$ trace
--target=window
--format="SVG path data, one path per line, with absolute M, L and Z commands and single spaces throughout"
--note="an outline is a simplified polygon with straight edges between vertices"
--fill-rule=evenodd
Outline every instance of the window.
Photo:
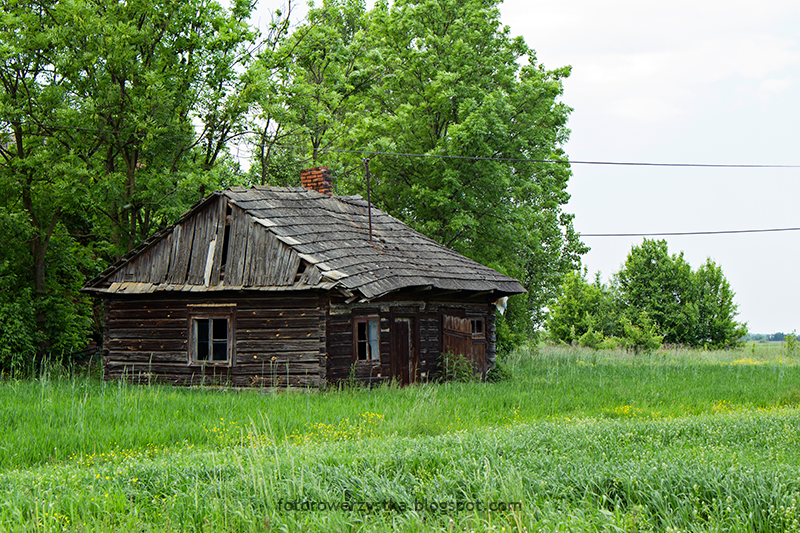
M 477 338 L 481 338 L 485 336 L 484 331 L 484 327 L 483 319 L 471 319 L 471 330 L 472 336 Z
M 210 308 L 193 308 L 194 314 L 190 318 L 189 341 L 189 362 L 210 365 L 231 365 L 233 357 L 233 308 Z
M 356 360 L 361 361 L 380 361 L 380 331 L 378 318 L 362 318 L 356 320 L 355 324 L 356 356 Z

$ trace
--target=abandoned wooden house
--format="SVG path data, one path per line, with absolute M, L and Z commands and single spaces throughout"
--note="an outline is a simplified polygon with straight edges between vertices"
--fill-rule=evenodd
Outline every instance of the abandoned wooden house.
M 303 188 L 270 187 L 234 188 L 212 194 L 197 203 L 175 223 L 155 235 L 91 281 L 83 289 L 104 299 L 104 330 L 103 357 L 105 378 L 181 384 L 226 384 L 234 386 L 316 386 L 353 378 L 369 382 L 396 380 L 403 384 L 433 379 L 440 370 L 440 355 L 448 350 L 469 357 L 482 377 L 495 359 L 494 302 L 524 290 L 517 281 L 470 260 L 415 231 L 357 196 L 331 196 L 332 179 L 328 168 L 319 167 L 302 171 Z

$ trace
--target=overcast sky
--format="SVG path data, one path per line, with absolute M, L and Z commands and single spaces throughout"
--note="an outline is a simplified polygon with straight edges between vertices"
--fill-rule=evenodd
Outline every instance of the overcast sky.
M 503 22 L 537 51 L 537 60 L 549 68 L 572 65 L 572 76 L 566 80 L 563 101 L 574 109 L 570 118 L 571 139 L 565 148 L 571 160 L 673 163 L 800 165 L 800 3 L 796 0 L 725 1 L 707 0 L 648 2 L 629 0 L 507 0 L 500 6 Z M 575 165 L 569 187 L 572 198 L 565 210 L 575 214 L 575 227 L 581 234 L 683 232 L 800 227 L 800 169 L 700 169 Z M 721 266 L 736 295 L 741 320 L 746 321 L 752 333 L 800 330 L 800 231 L 762 234 L 666 237 L 671 252 L 682 252 L 695 269 L 709 256 Z M 632 246 L 643 238 L 583 237 L 592 250 L 583 259 L 591 274 L 599 270 L 606 279 L 620 268 Z M 260 18 L 286 2 L 275 0 L 261 0 Z

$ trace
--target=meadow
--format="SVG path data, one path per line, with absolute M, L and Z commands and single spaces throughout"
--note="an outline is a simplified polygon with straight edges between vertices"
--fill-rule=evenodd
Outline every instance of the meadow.
M 800 358 L 779 345 L 753 345 L 730 352 L 671 350 L 645 355 L 551 347 L 518 350 L 508 359 L 513 378 L 505 383 L 423 384 L 410 387 L 279 392 L 142 386 L 53 373 L 22 381 L 5 378 L 0 385 L 0 531 L 730 531 L 797 531 L 800 521 Z

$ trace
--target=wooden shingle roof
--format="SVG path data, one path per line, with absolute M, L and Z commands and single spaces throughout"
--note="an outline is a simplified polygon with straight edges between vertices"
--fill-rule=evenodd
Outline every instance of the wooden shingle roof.
M 262 290 L 336 289 L 371 300 L 400 289 L 426 287 L 447 290 L 495 293 L 497 297 L 525 292 L 518 281 L 477 263 L 441 245 L 380 210 L 372 207 L 372 242 L 369 233 L 369 211 L 367 202 L 359 196 L 328 196 L 303 188 L 261 186 L 252 188 L 234 187 L 204 199 L 172 226 L 159 233 L 86 285 L 85 291 L 106 293 L 154 292 L 160 290 L 193 290 L 247 289 Z M 225 232 L 226 208 L 229 231 Z

